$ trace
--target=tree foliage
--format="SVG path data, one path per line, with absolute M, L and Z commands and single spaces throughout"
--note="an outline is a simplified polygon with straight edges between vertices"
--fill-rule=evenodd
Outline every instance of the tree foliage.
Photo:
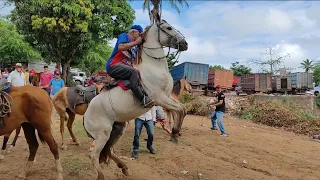
M 185 5 L 188 7 L 189 6 L 186 0 L 168 0 L 168 2 L 171 6 L 173 8 L 180 14 L 180 9 L 178 5 L 182 6 Z M 149 8 L 150 3 L 152 3 L 152 4 L 157 11 L 158 12 L 159 12 L 160 6 L 162 2 L 162 0 L 144 0 L 143 6 L 143 10 L 145 10 Z M 130 0 L 132 1 L 134 0 Z
M 29 61 L 36 60 L 40 60 L 41 58 L 40 53 L 34 49 L 33 48 L 29 43 L 25 42 L 24 37 L 18 33 L 15 27 L 12 23 L 3 21 L 4 20 L 0 20 L 0 35 L 1 33 L 0 40 L 0 61 L 8 62 L 12 61 L 13 62 L 18 62 L 27 60 Z
M 223 66 L 219 65 L 217 65 L 211 66 L 210 64 L 209 69 L 210 70 L 226 70 Z
M 177 57 L 173 54 L 169 54 L 167 58 L 168 66 L 169 70 L 173 69 L 171 68 L 175 66 L 175 64 L 179 63 L 178 62 L 177 58 L 176 60 L 175 58 Z
M 252 64 L 253 63 L 256 65 L 260 66 L 263 71 L 264 72 L 274 74 L 278 72 L 281 65 L 283 65 L 283 60 L 284 62 L 285 58 L 290 57 L 290 54 L 288 53 L 285 55 L 281 55 L 277 52 L 276 47 L 268 46 L 266 48 L 266 52 L 261 54 L 266 57 L 266 59 L 262 59 L 252 60 Z
M 320 85 L 320 64 L 318 61 L 313 67 L 313 78 L 316 85 Z
M 113 48 L 107 44 L 105 43 L 100 43 L 89 49 L 89 50 L 82 58 L 78 67 L 79 68 L 85 71 L 90 75 L 97 71 L 100 71 L 105 70 L 105 63 L 106 61 L 110 56 L 112 52 Z
M 231 63 L 231 67 L 230 68 L 233 72 L 235 76 L 241 76 L 245 74 L 251 73 L 251 71 L 252 69 L 243 65 L 242 64 L 241 66 L 239 62 L 234 62 L 236 63 Z
M 21 33 L 25 35 L 27 41 L 40 50 L 44 57 L 61 64 L 63 71 L 63 78 L 66 79 L 67 73 L 71 63 L 77 59 L 81 59 L 94 44 L 109 40 L 119 35 L 119 33 L 126 31 L 131 26 L 134 19 L 134 11 L 126 1 L 87 0 L 30 0 L 26 1 L 12 0 L 15 4 L 15 9 L 13 10 L 12 19 Z
M 308 59 L 304 60 L 302 61 L 304 62 L 300 63 L 302 68 L 306 71 L 304 72 L 310 72 L 313 68 L 314 64 L 313 66 L 313 60 L 309 61 L 311 60 Z

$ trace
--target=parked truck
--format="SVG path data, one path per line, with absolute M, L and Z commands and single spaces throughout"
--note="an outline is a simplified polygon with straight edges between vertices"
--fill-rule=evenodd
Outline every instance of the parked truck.
M 241 76 L 241 80 L 240 87 L 242 88 L 237 88 L 237 90 L 236 91 L 238 95 L 243 92 L 247 94 L 250 94 L 259 92 L 268 93 L 272 91 L 271 80 L 271 74 L 269 73 L 252 73 L 250 74 L 246 74 Z
M 297 72 L 295 73 L 289 73 L 288 76 L 291 80 L 292 90 L 296 92 L 305 92 L 305 91 L 313 89 L 313 73 L 301 72 Z
M 208 88 L 213 88 L 217 85 L 220 85 L 222 89 L 231 89 L 233 84 L 233 72 L 229 70 L 209 70 L 208 77 Z
M 205 91 L 205 95 L 210 96 L 214 96 L 214 91 L 216 86 L 219 85 L 220 85 L 222 90 L 225 91 L 232 89 L 233 81 L 233 72 L 229 70 L 209 70 L 208 75 L 208 82 L 207 87 Z
M 276 93 L 291 93 L 292 90 L 291 81 L 290 77 L 286 75 L 276 75 L 272 76 L 272 82 L 271 80 L 272 88 L 273 92 Z
M 174 81 L 176 81 L 182 78 L 186 77 L 187 80 L 191 85 L 194 91 L 197 91 L 197 93 L 201 94 L 203 93 L 203 89 L 207 86 L 208 82 L 208 74 L 209 66 L 208 64 L 204 64 L 191 62 L 185 62 L 180 64 L 173 67 L 170 71 L 172 77 Z

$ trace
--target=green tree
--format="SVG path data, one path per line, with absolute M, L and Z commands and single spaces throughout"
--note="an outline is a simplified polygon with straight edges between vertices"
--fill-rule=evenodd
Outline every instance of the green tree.
M 210 64 L 209 69 L 210 70 L 226 70 L 223 66 L 219 65 L 217 65 L 211 66 Z
M 301 64 L 300 62 L 301 66 L 301 68 L 302 68 L 306 71 L 304 72 L 308 72 L 312 70 L 314 65 L 313 64 L 313 60 L 309 61 L 311 60 L 308 59 L 304 60 Z
M 1 33 L 0 40 L 0 61 L 5 62 L 18 62 L 24 60 L 32 61 L 35 60 L 41 60 L 41 56 L 39 52 L 34 49 L 33 48 L 29 43 L 25 42 L 24 37 L 18 33 L 15 27 L 12 23 L 0 20 L 0 35 Z
M 99 71 L 105 70 L 105 65 L 106 61 L 110 56 L 112 52 L 113 48 L 107 44 L 105 43 L 99 43 L 88 50 L 86 54 L 85 54 L 77 67 L 85 71 L 90 75 L 92 75 L 94 72 Z
M 171 70 L 171 68 L 175 66 L 175 64 L 179 63 L 178 62 L 178 60 L 174 58 L 176 58 L 174 54 L 169 54 L 167 58 L 168 66 L 169 70 Z
M 320 85 L 320 62 L 319 62 L 315 63 L 315 64 L 312 69 L 313 71 L 313 78 L 316 85 Z
M 156 10 L 157 13 L 159 13 L 161 2 L 162 4 L 162 0 L 144 0 L 143 6 L 143 10 L 145 10 L 149 8 L 150 7 L 150 3 L 154 4 L 153 5 L 153 9 Z M 186 0 L 169 0 L 167 1 L 180 15 L 180 7 L 179 9 L 178 5 L 184 6 L 182 5 L 186 5 L 188 8 L 188 4 Z M 129 1 L 133 1 L 135 0 L 131 0 Z
M 239 65 L 241 64 L 238 62 L 234 62 L 236 63 L 231 63 L 231 67 L 230 68 L 233 72 L 235 76 L 240 76 L 246 74 L 251 73 L 251 71 L 252 69 L 243 65 Z
M 15 3 L 15 8 L 12 14 L 12 19 L 21 33 L 25 35 L 27 41 L 40 50 L 42 54 L 45 58 L 55 62 L 61 64 L 63 72 L 63 79 L 66 80 L 67 75 L 70 64 L 78 59 L 82 59 L 86 55 L 88 50 L 95 44 L 103 41 L 107 41 L 117 36 L 121 33 L 129 29 L 134 19 L 134 11 L 126 1 L 85 0 L 30 0 L 26 1 L 14 0 L 9 0 Z

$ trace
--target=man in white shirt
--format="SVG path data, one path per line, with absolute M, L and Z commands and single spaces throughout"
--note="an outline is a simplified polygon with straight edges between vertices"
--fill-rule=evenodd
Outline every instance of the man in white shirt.
M 8 75 L 7 82 L 10 82 L 12 86 L 13 86 L 17 87 L 26 85 L 25 75 L 22 71 L 22 64 L 20 63 L 16 63 L 15 70 L 13 71 Z
M 149 111 L 139 117 L 135 119 L 135 131 L 133 143 L 133 148 L 132 157 L 136 159 L 138 158 L 139 148 L 139 138 L 141 134 L 142 127 L 145 126 L 148 135 L 147 146 L 148 149 L 151 154 L 155 154 L 155 152 L 152 146 L 153 141 L 154 129 L 154 122 L 156 118 L 156 111 L 155 107 L 152 107 Z

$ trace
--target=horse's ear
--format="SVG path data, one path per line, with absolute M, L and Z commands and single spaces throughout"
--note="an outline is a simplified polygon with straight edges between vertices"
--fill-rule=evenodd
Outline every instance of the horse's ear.
M 186 79 L 186 74 L 184 77 L 185 81 Z

